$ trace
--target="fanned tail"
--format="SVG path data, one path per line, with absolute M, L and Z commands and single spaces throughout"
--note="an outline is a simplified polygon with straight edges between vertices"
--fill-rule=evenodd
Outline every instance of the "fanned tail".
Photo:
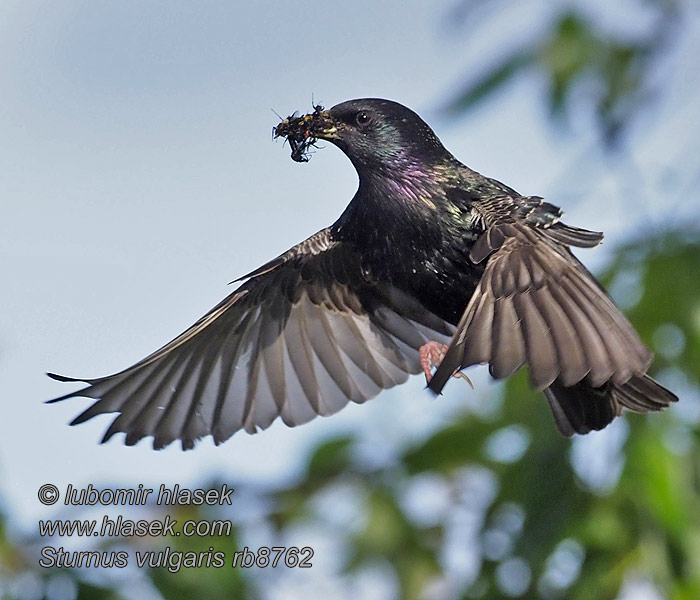
M 558 429 L 564 436 L 570 436 L 575 433 L 584 434 L 594 430 L 600 430 L 607 426 L 614 418 L 622 413 L 623 408 L 639 413 L 660 411 L 678 400 L 677 396 L 662 386 L 648 375 L 632 376 L 629 381 L 621 385 L 609 382 L 599 387 L 593 387 L 584 380 L 568 388 L 557 380 L 544 391 Z

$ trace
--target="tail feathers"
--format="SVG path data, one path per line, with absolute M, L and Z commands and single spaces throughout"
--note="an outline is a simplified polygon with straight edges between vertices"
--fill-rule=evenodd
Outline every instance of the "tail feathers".
M 632 377 L 627 383 L 622 386 L 612 385 L 612 396 L 615 402 L 634 412 L 643 413 L 662 410 L 671 404 L 678 401 L 678 397 L 673 393 L 662 386 L 652 378 L 647 375 Z
M 570 436 L 575 433 L 584 434 L 594 430 L 601 430 L 622 413 L 623 408 L 639 413 L 658 411 L 679 400 L 674 394 L 647 375 L 635 375 L 625 383 L 620 385 L 609 382 L 599 387 L 591 387 L 585 380 L 567 388 L 557 380 L 544 391 L 558 429 L 564 436 Z

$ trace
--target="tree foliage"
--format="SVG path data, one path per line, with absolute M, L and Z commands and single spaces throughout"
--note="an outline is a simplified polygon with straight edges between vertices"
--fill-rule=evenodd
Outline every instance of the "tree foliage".
M 605 24 L 595 20 L 579 7 L 565 9 L 554 13 L 543 34 L 538 31 L 530 40 L 522 42 L 513 49 L 494 51 L 500 57 L 476 77 L 470 77 L 446 108 L 449 113 L 465 112 L 482 102 L 522 73 L 535 72 L 545 81 L 546 101 L 553 117 L 561 118 L 569 112 L 575 98 L 589 105 L 597 117 L 603 139 L 610 148 L 616 145 L 625 128 L 648 102 L 662 92 L 658 83 L 654 86 L 650 73 L 668 48 L 670 38 L 677 29 L 681 12 L 677 0 L 651 0 L 638 3 L 635 11 L 649 13 L 650 26 L 643 32 L 632 35 L 608 29 Z M 462 20 L 468 33 L 467 17 L 484 3 L 468 0 L 462 4 Z M 510 9 L 513 3 L 501 3 L 501 11 Z M 505 39 L 498 45 L 508 45 Z

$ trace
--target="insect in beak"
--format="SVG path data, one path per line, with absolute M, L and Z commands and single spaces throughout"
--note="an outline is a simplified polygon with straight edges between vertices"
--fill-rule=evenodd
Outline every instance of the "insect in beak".
M 297 162 L 308 162 L 310 158 L 309 148 L 314 147 L 318 139 L 333 139 L 336 135 L 337 130 L 328 112 L 320 105 L 315 105 L 313 112 L 299 117 L 294 113 L 285 119 L 273 129 L 273 138 L 285 137 L 291 148 L 291 158 Z

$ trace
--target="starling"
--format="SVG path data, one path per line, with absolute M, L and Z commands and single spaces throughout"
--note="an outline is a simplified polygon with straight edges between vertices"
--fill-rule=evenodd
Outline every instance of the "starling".
M 268 427 L 278 416 L 290 427 L 336 412 L 350 401 L 361 403 L 423 370 L 433 393 L 439 393 L 451 376 L 469 365 L 488 364 L 492 377 L 505 379 L 527 364 L 532 387 L 543 391 L 560 432 L 566 436 L 602 429 L 625 409 L 641 413 L 660 410 L 678 398 L 646 374 L 653 356 L 602 287 L 570 251 L 570 247 L 591 248 L 600 242 L 603 234 L 563 224 L 561 209 L 537 196 L 522 196 L 513 189 L 458 162 L 417 114 L 396 102 L 379 99 L 356 99 L 281 121 L 274 135 L 288 139 L 294 160 L 307 161 L 306 150 L 318 140 L 327 140 L 345 152 L 359 175 L 358 191 L 337 221 L 244 277 L 240 287 L 173 341 L 124 371 L 94 380 L 50 375 L 60 381 L 82 381 L 89 385 L 49 402 L 80 396 L 97 400 L 71 422 L 76 425 L 102 413 L 119 413 L 101 440 L 123 431 L 128 446 L 150 435 L 157 450 L 178 439 L 185 450 L 209 434 L 217 445 L 242 428 L 250 434 Z

